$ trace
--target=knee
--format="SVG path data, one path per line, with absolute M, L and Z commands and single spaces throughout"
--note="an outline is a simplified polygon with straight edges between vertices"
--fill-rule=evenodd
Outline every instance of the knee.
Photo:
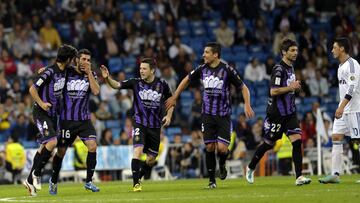
M 147 157 L 146 164 L 150 166 L 154 166 L 156 162 L 156 161 L 155 157 L 151 156 L 148 155 Z
M 57 139 L 54 139 L 50 141 L 45 144 L 45 147 L 50 151 L 52 151 L 57 145 Z
M 215 143 L 209 143 L 207 144 L 206 145 L 206 151 L 209 152 L 214 152 L 215 150 Z
M 332 141 L 343 141 L 343 137 L 345 137 L 343 135 L 335 134 L 333 135 L 332 136 Z
M 141 156 L 143 152 L 143 147 L 135 147 L 133 153 L 133 158 L 136 159 L 140 159 Z
M 92 152 L 92 153 L 96 152 L 97 148 L 97 145 L 95 141 L 91 141 L 91 143 L 90 141 L 87 147 L 88 148 L 88 152 Z
M 66 152 L 66 148 L 58 148 L 57 152 L 57 156 L 61 158 L 63 158 L 65 156 Z
M 217 149 L 218 151 L 218 153 L 224 154 L 228 153 L 228 146 L 224 145 L 219 145 Z

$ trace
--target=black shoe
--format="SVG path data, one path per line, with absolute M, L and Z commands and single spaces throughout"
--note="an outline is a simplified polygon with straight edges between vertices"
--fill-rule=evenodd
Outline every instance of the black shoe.
M 219 169 L 219 177 L 221 180 L 225 180 L 227 176 L 227 170 L 225 166 L 220 166 Z

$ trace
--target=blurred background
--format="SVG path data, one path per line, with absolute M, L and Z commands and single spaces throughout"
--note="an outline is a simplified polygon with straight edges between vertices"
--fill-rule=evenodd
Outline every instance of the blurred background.
M 323 171 L 329 172 L 331 142 L 329 138 L 334 113 L 339 102 L 336 76 L 338 64 L 331 55 L 332 41 L 335 37 L 348 36 L 352 42 L 352 56 L 359 60 L 360 14 L 360 5 L 358 1 L 314 0 L 156 0 L 9 0 L 0 2 L 0 183 L 17 183 L 28 171 L 37 145 L 36 141 L 37 129 L 32 119 L 32 99 L 28 92 L 38 69 L 54 62 L 58 47 L 64 43 L 72 44 L 79 49 L 86 48 L 92 52 L 92 67 L 98 73 L 101 90 L 100 96 L 91 98 L 92 121 L 97 131 L 98 151 L 98 161 L 96 179 L 103 181 L 127 179 L 131 176 L 130 163 L 132 152 L 132 126 L 131 122 L 132 92 L 127 90 L 115 91 L 105 84 L 99 73 L 101 63 L 107 66 L 115 79 L 122 80 L 138 75 L 140 57 L 154 57 L 158 67 L 156 75 L 167 80 L 173 92 L 184 77 L 201 63 L 204 45 L 210 41 L 218 41 L 222 46 L 222 57 L 238 70 L 251 93 L 251 103 L 256 114 L 255 119 L 247 120 L 243 113 L 243 97 L 232 88 L 232 114 L 233 130 L 228 163 L 230 178 L 241 176 L 256 147 L 262 140 L 262 126 L 267 104 L 269 79 L 272 68 L 280 59 L 278 46 L 283 38 L 295 39 L 299 46 L 299 54 L 294 66 L 297 79 L 302 80 L 302 89 L 296 100 L 299 120 L 303 131 L 304 161 L 304 172 L 310 174 L 317 173 L 316 137 L 318 133 L 316 113 L 320 107 L 326 132 L 322 137 L 323 157 Z M 206 176 L 202 139 L 200 130 L 201 94 L 199 84 L 193 84 L 182 94 L 175 111 L 171 127 L 162 130 L 160 152 L 157 165 L 147 177 L 155 179 L 193 178 Z M 291 146 L 285 136 L 265 157 L 260 165 L 256 175 L 292 175 Z M 65 158 L 61 178 L 69 180 L 79 181 L 83 178 L 86 156 L 81 142 L 77 142 Z M 344 170 L 348 173 L 359 173 L 359 146 L 350 142 L 345 145 Z M 42 179 L 48 178 L 46 170 Z

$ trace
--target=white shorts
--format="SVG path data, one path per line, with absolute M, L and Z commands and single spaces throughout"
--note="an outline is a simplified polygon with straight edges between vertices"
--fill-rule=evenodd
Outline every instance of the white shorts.
M 360 137 L 360 112 L 354 112 L 352 113 L 344 113 L 342 117 L 339 119 L 334 119 L 332 134 L 342 134 L 346 136 L 350 136 L 353 139 L 359 139 Z

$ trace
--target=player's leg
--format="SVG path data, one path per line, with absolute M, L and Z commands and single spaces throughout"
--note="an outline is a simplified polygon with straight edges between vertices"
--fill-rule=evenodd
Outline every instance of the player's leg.
M 155 164 L 156 162 L 156 158 L 158 155 L 159 148 L 160 144 L 160 129 L 147 129 L 147 133 L 145 137 L 146 148 L 144 149 L 147 154 L 147 157 L 145 162 L 140 169 L 139 178 L 140 179 L 146 174 L 150 172 L 151 172 L 152 168 Z
M 331 170 L 331 174 L 319 179 L 319 182 L 324 184 L 331 183 L 339 183 L 340 181 L 340 177 L 342 161 L 343 145 L 344 136 L 345 134 L 349 135 L 350 133 L 349 129 L 345 121 L 343 116 L 342 118 L 334 120 L 332 135 L 332 143 L 333 143 L 332 147 L 331 158 L 331 166 L 332 166 Z
M 299 124 L 299 122 L 296 116 L 291 116 L 290 118 L 286 119 L 284 123 L 284 127 L 286 130 L 286 134 L 289 138 L 291 142 L 293 147 L 292 152 L 292 157 L 295 169 L 296 179 L 295 184 L 299 186 L 305 184 L 309 184 L 311 181 L 311 179 L 306 177 L 302 176 L 302 147 L 301 132 L 302 134 Z
M 216 165 L 216 157 L 215 152 L 217 139 L 215 133 L 216 135 L 216 121 L 213 116 L 203 115 L 202 116 L 202 124 L 201 128 L 203 135 L 203 137 L 206 148 L 205 156 L 206 166 L 208 173 L 209 179 L 209 183 L 207 187 L 205 188 L 211 189 L 216 188 L 216 181 L 215 177 Z
M 227 173 L 226 166 L 226 162 L 229 152 L 228 147 L 230 143 L 231 132 L 232 130 L 232 126 L 230 117 L 219 117 L 218 122 L 217 129 L 218 127 L 217 133 L 218 137 L 217 138 L 217 150 L 219 161 L 219 178 L 222 180 L 226 179 Z
M 34 187 L 38 190 L 42 189 L 41 188 L 41 174 L 42 170 L 50 158 L 53 151 L 57 144 L 57 131 L 55 130 L 58 122 L 49 118 L 44 118 L 44 121 L 41 123 L 42 127 L 42 131 L 41 133 L 43 137 L 42 136 L 41 143 L 45 145 L 44 146 L 40 154 L 40 156 L 39 161 L 32 174 L 33 182 Z
M 272 149 L 274 145 L 276 140 L 281 138 L 283 130 L 282 129 L 280 122 L 272 122 L 268 119 L 270 118 L 265 118 L 263 126 L 263 138 L 264 140 L 262 144 L 258 146 L 248 166 L 247 167 L 245 177 L 248 183 L 252 184 L 253 182 L 254 184 L 254 173 L 257 165 L 261 159 L 268 150 Z
M 140 159 L 143 153 L 145 143 L 144 140 L 144 135 L 145 131 L 144 133 L 144 127 L 140 125 L 135 123 L 134 125 L 133 134 L 133 157 L 131 163 L 132 172 L 133 178 L 133 191 L 141 191 L 140 176 L 140 170 L 142 163 Z
M 35 168 L 39 162 L 40 160 L 40 154 L 44 146 L 42 143 L 36 152 L 33 159 L 32 167 L 30 171 L 28 176 L 23 183 L 23 184 L 28 191 L 31 196 L 35 196 L 37 195 L 35 187 L 33 185 L 33 181 L 32 174 Z
M 58 194 L 57 193 L 57 187 L 58 179 L 62 164 L 62 162 L 67 150 L 67 147 L 63 146 L 59 146 L 57 150 L 57 152 L 54 156 L 53 161 L 53 165 L 52 176 L 49 180 L 49 194 L 54 195 Z
M 87 166 L 87 175 L 86 180 L 85 187 L 87 190 L 91 190 L 93 192 L 98 192 L 101 190 L 91 182 L 94 174 L 97 161 L 96 157 L 97 155 L 96 150 L 97 152 L 97 144 L 95 139 L 89 139 L 84 142 L 88 149 L 88 153 L 86 162 Z

